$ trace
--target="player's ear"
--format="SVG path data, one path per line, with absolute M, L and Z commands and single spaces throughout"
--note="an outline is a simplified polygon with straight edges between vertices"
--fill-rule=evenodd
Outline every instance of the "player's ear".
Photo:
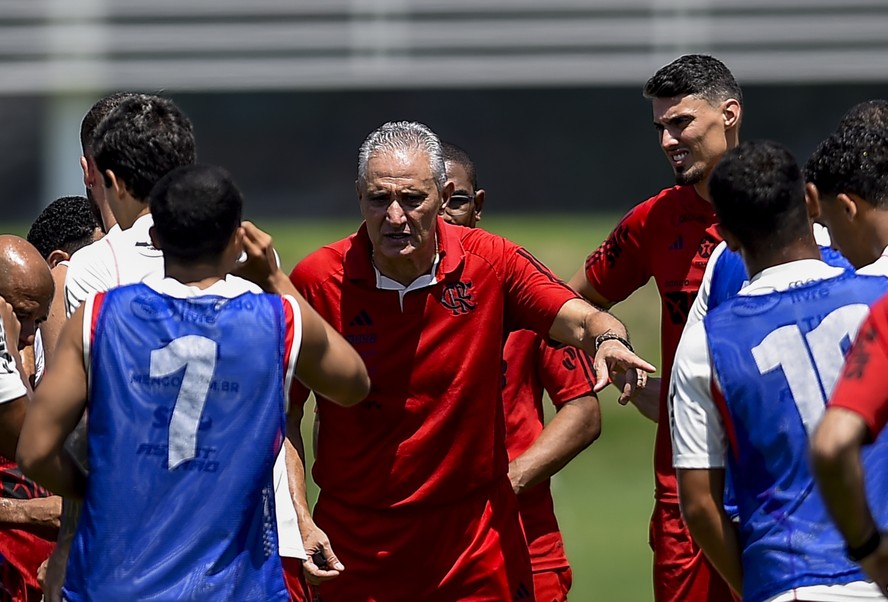
M 149 235 L 152 245 L 155 249 L 162 250 L 162 246 L 159 238 L 157 235 L 155 226 L 151 226 L 149 229 Z
M 725 129 L 730 129 L 739 125 L 742 111 L 740 103 L 737 99 L 731 98 L 723 102 L 722 109 Z
M 740 246 L 737 240 L 732 233 L 721 225 L 717 223 L 716 228 L 718 233 L 723 239 L 730 250 L 735 252 L 739 252 Z
M 480 189 L 475 191 L 474 206 L 475 220 L 476 222 L 481 220 L 481 215 L 483 210 L 483 206 L 486 194 L 485 189 Z
M 438 208 L 438 212 L 441 213 L 449 201 L 454 191 L 455 187 L 454 183 L 448 179 L 445 184 L 441 190 L 440 199 L 439 198 L 440 203 Z
M 228 243 L 232 245 L 235 252 L 234 256 L 239 257 L 243 254 L 244 250 L 244 240 L 245 232 L 243 227 L 239 225 L 235 230 L 232 235 L 231 241 Z
M 47 258 L 47 263 L 51 269 L 57 266 L 60 262 L 70 260 L 70 254 L 60 249 L 56 249 L 51 252 Z
M 80 163 L 83 173 L 83 181 L 85 188 L 89 189 L 92 185 L 91 171 L 89 167 L 89 163 L 87 157 L 82 155 L 80 158 Z
M 821 215 L 821 201 L 819 191 L 814 184 L 809 182 L 805 186 L 805 201 L 807 208 L 809 217 L 813 220 L 815 220 Z
M 862 201 L 859 196 L 852 194 L 840 193 L 836 196 L 836 200 L 842 213 L 849 221 L 853 221 L 861 212 L 862 207 L 858 206 Z

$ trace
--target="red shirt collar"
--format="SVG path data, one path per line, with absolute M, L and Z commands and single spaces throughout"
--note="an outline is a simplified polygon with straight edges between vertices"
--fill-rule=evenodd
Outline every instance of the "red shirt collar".
M 375 286 L 376 276 L 371 259 L 372 251 L 372 245 L 368 233 L 366 223 L 362 223 L 359 229 L 351 238 L 343 260 L 345 275 L 349 280 L 362 280 L 372 282 Z M 458 270 L 464 261 L 465 253 L 462 242 L 463 227 L 448 224 L 438 216 L 436 225 L 437 231 L 438 251 L 440 255 L 438 270 L 436 276 L 438 281 L 442 280 L 448 275 Z

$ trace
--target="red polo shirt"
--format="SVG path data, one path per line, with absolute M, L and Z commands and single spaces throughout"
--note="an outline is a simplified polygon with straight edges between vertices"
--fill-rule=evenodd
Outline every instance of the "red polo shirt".
M 353 506 L 381 509 L 400 507 L 430 507 L 454 503 L 504 477 L 507 471 L 502 396 L 502 348 L 506 332 L 528 328 L 546 336 L 559 309 L 576 295 L 524 249 L 500 237 L 481 230 L 449 225 L 439 219 L 437 223 L 440 260 L 433 285 L 405 293 L 402 305 L 398 291 L 378 289 L 371 259 L 371 244 L 364 225 L 356 234 L 314 252 L 297 265 L 290 278 L 309 303 L 355 346 L 367 366 L 371 380 L 371 393 L 354 408 L 342 408 L 322 398 L 317 402 L 320 421 L 317 458 L 312 472 L 324 496 L 332 496 Z
M 586 260 L 586 277 L 593 288 L 611 302 L 621 301 L 654 277 L 661 299 L 661 342 L 662 382 L 659 405 L 661 419 L 658 423 L 654 455 L 657 499 L 678 503 L 675 474 L 672 464 L 671 442 L 666 402 L 673 359 L 690 308 L 701 284 L 706 264 L 712 252 L 721 239 L 716 230 L 716 217 L 712 205 L 699 196 L 692 186 L 677 186 L 667 189 L 635 207 L 625 216 L 608 237 Z
M 522 329 L 509 335 L 504 350 L 505 385 L 503 393 L 506 422 L 506 440 L 510 462 L 526 451 L 538 437 L 544 428 L 543 393 L 548 392 L 553 404 L 559 408 L 569 401 L 583 396 L 592 395 L 595 381 L 591 361 L 585 353 L 569 346 L 553 343 L 533 332 Z M 535 572 L 557 569 L 568 566 L 550 492 L 550 482 L 547 480 L 523 492 L 518 498 L 522 522 L 530 553 L 532 567 Z

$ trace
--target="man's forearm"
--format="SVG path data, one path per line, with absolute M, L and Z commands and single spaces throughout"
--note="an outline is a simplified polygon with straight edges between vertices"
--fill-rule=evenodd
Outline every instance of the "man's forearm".
M 307 498 L 305 470 L 305 455 L 304 444 L 300 429 L 303 412 L 302 407 L 290 407 L 288 419 L 288 434 L 284 442 L 285 448 L 285 460 L 290 491 L 300 526 L 313 523 L 311 512 Z
M 0 404 L 0 455 L 9 459 L 14 459 L 19 438 L 26 411 L 27 398 L 23 396 L 8 402 Z
M 826 414 L 812 441 L 812 463 L 820 490 L 827 508 L 850 547 L 860 546 L 877 528 L 866 499 L 863 469 L 860 458 L 861 446 L 866 433 L 864 422 L 850 412 L 840 409 L 829 409 Z
M 57 533 L 61 511 L 61 498 L 57 496 L 27 499 L 0 498 L 0 523 L 6 526 L 17 528 L 37 533 L 48 538 L 54 538 Z
M 549 334 L 554 339 L 573 346 L 581 348 L 591 355 L 595 355 L 595 337 L 606 332 L 610 332 L 625 339 L 629 338 L 625 326 L 615 317 L 607 311 L 592 305 L 583 299 L 571 299 L 561 308 Z
M 30 478 L 59 496 L 76 499 L 82 499 L 86 490 L 86 477 L 64 449 L 62 445 L 59 445 L 43 458 L 32 462 L 25 461 L 19 456 L 19 464 L 23 473 Z
M 682 514 L 692 536 L 714 566 L 735 592 L 742 594 L 742 575 L 741 550 L 736 529 L 725 512 L 723 505 L 724 475 L 723 469 L 679 469 L 678 480 Z
M 560 470 L 578 454 L 596 440 L 600 434 L 601 425 L 598 399 L 593 396 L 585 396 L 566 403 L 544 429 L 528 449 L 510 463 L 509 474 L 514 490 L 519 493 L 549 478 Z

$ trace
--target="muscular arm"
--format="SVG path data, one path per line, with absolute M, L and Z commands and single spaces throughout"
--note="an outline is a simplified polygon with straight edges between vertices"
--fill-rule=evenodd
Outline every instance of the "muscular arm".
M 601 420 L 598 400 L 595 396 L 590 395 L 577 398 L 564 404 L 528 449 L 509 464 L 509 478 L 516 493 L 520 493 L 554 475 L 579 453 L 590 445 L 599 437 L 601 430 Z
M 724 510 L 723 499 L 725 469 L 677 469 L 677 475 L 682 514 L 692 536 L 715 567 L 735 592 L 742 595 L 742 579 L 741 550 L 735 528 Z
M 48 539 L 57 537 L 61 511 L 61 497 L 55 496 L 42 498 L 24 499 L 0 498 L 0 522 L 3 526 L 25 530 L 39 535 Z
M 615 305 L 598 292 L 589 282 L 584 268 L 580 268 L 568 282 L 569 286 L 582 296 L 595 305 L 607 309 Z
M 267 292 L 294 297 L 298 305 L 302 318 L 302 342 L 297 360 L 296 375 L 307 387 L 330 400 L 345 406 L 351 406 L 363 400 L 370 391 L 369 377 L 361 358 L 351 345 L 336 331 L 309 305 L 277 264 L 270 236 L 248 221 L 243 223 L 243 245 L 248 258 L 241 270 L 244 276 L 257 283 Z
M 828 408 L 812 439 L 812 462 L 815 474 L 824 502 L 843 536 L 851 547 L 858 547 L 868 538 L 876 527 L 865 493 L 863 469 L 860 459 L 860 451 L 867 437 L 868 430 L 865 422 L 859 415 L 844 408 Z
M 287 452 L 286 459 L 289 483 L 307 558 L 303 563 L 304 571 L 309 582 L 315 584 L 335 578 L 345 569 L 333 551 L 328 537 L 314 522 L 306 495 L 305 478 L 305 455 L 304 444 L 301 432 L 301 423 L 304 413 L 302 403 L 292 403 L 288 413 L 287 436 Z M 321 556 L 325 560 L 320 567 L 316 562 Z
M 630 370 L 654 372 L 656 368 L 630 351 L 617 341 L 611 340 L 605 341 L 596 351 L 595 339 L 598 335 L 609 332 L 628 339 L 627 332 L 623 324 L 611 314 L 580 299 L 575 298 L 566 302 L 560 309 L 550 329 L 549 336 L 554 339 L 579 348 L 594 356 L 594 367 L 596 379 L 595 391 L 599 391 L 609 384 L 612 372 L 626 372 Z M 622 403 L 634 394 L 635 378 L 631 377 L 621 393 L 620 399 Z
M 63 447 L 66 438 L 74 429 L 85 410 L 87 398 L 86 371 L 84 364 L 82 335 L 83 319 L 83 309 L 78 309 L 64 327 L 58 345 L 55 364 L 46 374 L 31 404 L 24 422 L 16 456 L 18 465 L 27 476 L 51 490 L 66 497 L 82 497 L 85 487 L 85 478 Z

